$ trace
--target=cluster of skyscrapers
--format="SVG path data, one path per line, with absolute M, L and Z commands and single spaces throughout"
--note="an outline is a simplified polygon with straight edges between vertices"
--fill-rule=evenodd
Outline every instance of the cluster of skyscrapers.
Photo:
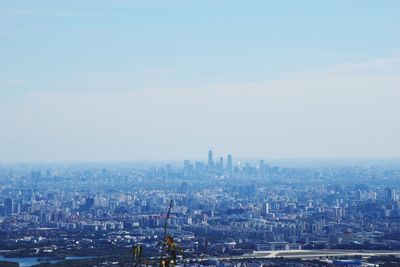
M 232 174 L 235 170 L 233 161 L 231 153 L 227 155 L 226 160 L 224 160 L 224 157 L 220 157 L 216 160 L 214 157 L 213 152 L 214 151 L 210 150 L 208 152 L 208 158 L 206 166 L 202 161 L 195 161 L 193 165 L 190 161 L 191 160 L 185 160 L 184 162 L 184 166 L 183 168 L 185 172 L 191 172 L 193 171 L 198 172 L 202 172 L 206 171 L 210 172 L 223 173 Z

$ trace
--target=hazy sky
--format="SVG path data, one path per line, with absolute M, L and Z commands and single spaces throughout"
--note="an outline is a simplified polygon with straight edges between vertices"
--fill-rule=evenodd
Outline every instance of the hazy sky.
M 400 151 L 400 1 L 339 0 L 335 1 L 282 1 L 151 0 L 135 1 L 122 0 L 8 1 L 0 1 L 0 162 L 27 161 L 172 159 L 206 157 L 209 147 L 219 154 L 231 153 L 241 157 L 260 158 L 377 157 L 399 157 Z

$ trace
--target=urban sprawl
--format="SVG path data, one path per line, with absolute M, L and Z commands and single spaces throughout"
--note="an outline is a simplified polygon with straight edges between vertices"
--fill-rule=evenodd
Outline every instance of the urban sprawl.
M 358 161 L 351 164 L 336 164 L 318 163 L 293 167 L 288 164 L 272 164 L 267 161 L 235 161 L 231 154 L 226 157 L 215 157 L 210 150 L 206 161 L 194 161 L 184 160 L 183 164 L 171 163 L 113 163 L 7 164 L 0 165 L 0 257 L 0 261 L 7 261 L 7 257 L 37 257 L 44 260 L 43 264 L 66 264 L 64 260 L 73 255 L 78 260 L 98 266 L 129 264 L 139 260 L 139 265 L 153 266 L 162 253 L 160 245 L 167 234 L 184 250 L 177 264 L 224 266 L 320 266 L 377 266 L 388 257 L 395 262 L 400 248 L 400 183 L 400 164 Z M 135 259 L 131 248 L 135 246 L 141 246 L 142 252 L 139 259 Z M 62 259 L 52 263 L 50 259 Z

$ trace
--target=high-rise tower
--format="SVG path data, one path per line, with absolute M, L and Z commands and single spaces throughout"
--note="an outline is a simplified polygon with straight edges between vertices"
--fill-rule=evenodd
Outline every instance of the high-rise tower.
M 12 198 L 6 198 L 4 201 L 5 215 L 8 216 L 6 215 L 11 215 L 13 213 L 13 209 L 14 203 Z
M 208 166 L 209 170 L 213 169 L 214 162 L 213 161 L 213 155 L 212 150 L 209 150 L 208 155 Z
M 227 156 L 227 169 L 228 173 L 233 173 L 233 165 L 232 156 L 233 155 L 229 154 Z

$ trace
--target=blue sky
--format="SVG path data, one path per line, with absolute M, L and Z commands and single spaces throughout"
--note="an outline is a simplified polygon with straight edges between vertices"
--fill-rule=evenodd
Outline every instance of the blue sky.
M 0 161 L 169 159 L 196 158 L 202 156 L 209 147 L 247 157 L 340 157 L 399 156 L 400 142 L 395 136 L 400 136 L 400 110 L 394 100 L 399 99 L 400 41 L 400 1 L 177 1 L 70 0 L 66 1 L 1 1 L 0 9 L 0 118 L 3 122 L 0 127 Z

